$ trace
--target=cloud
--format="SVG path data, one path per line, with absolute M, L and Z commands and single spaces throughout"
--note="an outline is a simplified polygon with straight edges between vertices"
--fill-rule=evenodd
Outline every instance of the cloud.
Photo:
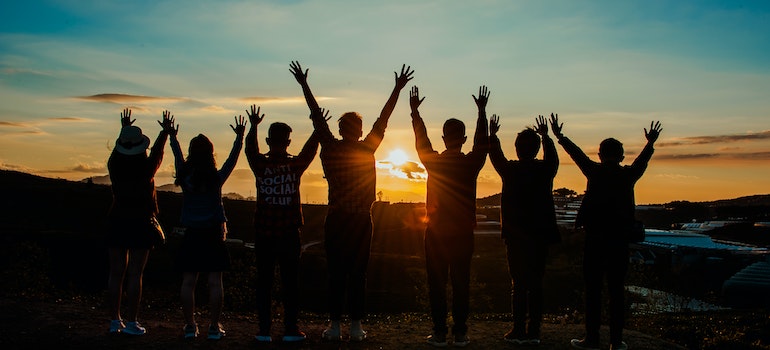
M 770 130 L 766 130 L 761 132 L 751 133 L 719 135 L 707 136 L 697 136 L 687 137 L 665 142 L 659 142 L 657 145 L 661 147 L 670 146 L 697 145 L 734 142 L 741 141 L 749 141 L 770 139 Z
M 103 174 L 107 172 L 107 168 L 106 167 L 102 165 L 98 166 L 94 166 L 86 164 L 79 164 L 74 167 L 71 170 L 76 172 L 95 173 Z
M 241 101 L 262 104 L 268 104 L 273 103 L 280 104 L 284 104 L 305 103 L 304 97 L 275 97 L 255 96 L 250 97 L 243 97 L 238 99 Z M 316 97 L 316 101 L 319 102 L 336 99 L 331 97 Z
M 88 122 L 93 121 L 92 119 L 76 117 L 54 117 L 53 118 L 49 118 L 47 119 L 53 121 L 70 122 Z
M 692 175 L 676 174 L 669 173 L 666 173 L 662 174 L 658 174 L 654 176 L 658 178 L 663 178 L 677 180 L 692 180 L 699 179 L 699 177 L 697 176 Z
M 104 93 L 87 96 L 77 96 L 74 98 L 90 101 L 122 104 L 127 103 L 140 103 L 145 102 L 168 101 L 185 101 L 189 99 L 174 97 L 159 97 L 153 96 L 135 95 L 115 93 Z
M 761 161 L 770 160 L 770 151 L 764 151 L 762 152 L 745 152 L 723 153 L 704 153 L 682 154 L 656 154 L 653 159 L 660 160 L 698 160 L 711 159 L 734 160 L 754 160 Z
M 32 125 L 28 123 L 20 122 L 14 122 L 4 121 L 0 121 L 0 127 L 31 127 Z
M 398 177 L 405 178 L 411 180 L 424 180 L 427 176 L 426 171 L 419 163 L 412 161 L 407 161 L 400 165 L 396 165 L 389 161 L 377 161 L 377 167 L 383 169 L 389 170 L 390 174 L 394 175 Z

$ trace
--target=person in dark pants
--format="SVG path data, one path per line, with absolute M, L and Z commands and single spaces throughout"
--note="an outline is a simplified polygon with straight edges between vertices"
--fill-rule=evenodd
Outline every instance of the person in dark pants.
M 453 118 L 447 120 L 443 127 L 443 139 L 447 150 L 440 153 L 434 150 L 428 137 L 425 124 L 419 113 L 418 108 L 424 99 L 420 99 L 418 89 L 415 85 L 410 92 L 411 115 L 418 155 L 428 172 L 426 202 L 427 225 L 425 235 L 425 245 L 426 263 L 433 330 L 427 341 L 431 345 L 442 347 L 447 345 L 447 282 L 451 280 L 453 296 L 452 307 L 454 345 L 462 347 L 469 344 L 467 320 L 469 313 L 470 266 L 474 245 L 474 237 L 477 177 L 485 162 L 489 143 L 488 139 L 486 109 L 489 93 L 485 85 L 479 88 L 479 97 L 473 96 L 478 109 L 478 115 L 472 151 L 465 155 L 461 150 L 466 139 L 464 122 Z
M 576 349 L 598 349 L 600 344 L 601 296 L 602 282 L 606 278 L 609 297 L 610 315 L 610 350 L 627 349 L 627 344 L 621 339 L 624 323 L 624 282 L 627 270 L 629 257 L 628 245 L 630 233 L 635 223 L 634 214 L 635 209 L 634 186 L 643 174 L 654 151 L 653 146 L 662 130 L 659 122 L 651 122 L 649 131 L 645 128 L 646 145 L 630 166 L 621 166 L 624 156 L 623 144 L 614 138 L 603 139 L 599 147 L 599 163 L 590 160 L 584 152 L 568 138 L 562 134 L 562 125 L 558 121 L 558 116 L 553 116 L 551 122 L 552 130 L 563 147 L 587 178 L 587 189 L 576 219 L 576 227 L 583 227 L 586 233 L 583 263 L 586 301 L 586 334 L 584 339 L 571 339 L 571 345 Z
M 506 244 L 509 270 L 512 281 L 512 298 L 513 328 L 503 336 L 506 341 L 521 345 L 527 344 L 536 345 L 540 344 L 540 332 L 543 309 L 543 282 L 548 246 L 560 241 L 553 201 L 553 180 L 557 172 L 559 160 L 554 143 L 548 135 L 548 127 L 544 116 L 537 117 L 535 129 L 528 128 L 519 133 L 515 142 L 518 161 L 505 159 L 497 133 L 500 128 L 498 116 L 493 115 L 490 121 L 490 144 L 489 157 L 495 169 L 501 177 L 503 183 L 501 203 L 501 234 Z M 542 141 L 544 155 L 542 160 L 536 159 Z M 527 313 L 529 313 L 529 323 L 527 326 Z
M 148 157 L 147 150 L 151 140 L 144 135 L 139 127 L 132 125 L 131 110 L 127 108 L 121 114 L 121 131 L 107 164 L 111 185 L 113 201 L 108 214 L 109 228 L 106 238 L 109 260 L 108 301 L 111 321 L 108 332 L 112 334 L 122 333 L 133 335 L 143 335 L 147 331 L 137 320 L 142 291 L 143 272 L 153 245 L 153 235 L 155 230 L 151 223 L 158 213 L 154 175 L 161 165 L 168 134 L 173 127 L 173 120 L 168 111 L 163 111 L 163 121 L 158 121 L 162 128 L 151 148 Z M 121 316 L 121 304 L 125 279 L 127 313 L 126 324 Z
M 403 64 L 400 74 L 395 72 L 395 85 L 391 94 L 369 134 L 361 140 L 363 133 L 361 116 L 355 112 L 344 113 L 339 119 L 339 130 L 342 140 L 335 138 L 329 128 L 325 114 L 319 113 L 320 109 L 307 83 L 307 70 L 303 71 L 298 62 L 291 62 L 290 70 L 302 88 L 321 147 L 320 157 L 329 189 L 328 201 L 329 205 L 325 225 L 325 243 L 330 281 L 330 326 L 321 334 L 325 340 L 340 341 L 340 323 L 347 290 L 351 321 L 350 332 L 350 341 L 362 341 L 367 336 L 360 323 L 364 316 L 366 278 L 372 234 L 371 206 L 375 199 L 376 176 L 374 154 L 382 141 L 387 123 L 396 105 L 400 92 L 415 72 Z
M 245 152 L 251 169 L 256 179 L 257 196 L 254 222 L 255 230 L 255 249 L 257 264 L 257 304 L 260 331 L 255 337 L 258 342 L 272 342 L 270 333 L 272 321 L 271 306 L 276 263 L 280 268 L 284 313 L 284 342 L 293 342 L 305 340 L 307 335 L 297 327 L 299 295 L 299 282 L 298 278 L 301 248 L 300 228 L 303 224 L 300 190 L 301 176 L 313 160 L 318 148 L 318 139 L 312 134 L 296 157 L 286 152 L 290 142 L 291 126 L 281 122 L 271 123 L 266 140 L 270 150 L 266 153 L 260 153 L 257 138 L 257 128 L 264 118 L 264 114 L 260 115 L 260 109 L 253 105 L 247 112 L 251 126 L 246 138 Z

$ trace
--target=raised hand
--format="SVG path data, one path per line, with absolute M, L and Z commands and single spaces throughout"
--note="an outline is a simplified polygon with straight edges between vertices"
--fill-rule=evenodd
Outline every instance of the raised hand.
M 658 139 L 660 132 L 662 132 L 662 127 L 659 121 L 651 121 L 650 128 L 649 132 L 645 127 L 644 132 L 645 130 L 645 136 L 648 141 L 648 142 L 653 143 Z
M 563 136 L 562 131 L 563 123 L 559 123 L 558 118 L 558 114 L 551 113 L 550 118 L 551 129 L 553 130 L 554 135 L 558 138 L 562 137 Z
M 500 117 L 495 114 L 493 114 L 490 119 L 489 124 L 489 128 L 490 136 L 494 136 L 499 130 L 500 129 L 499 118 Z
M 535 131 L 542 137 L 543 137 L 547 136 L 548 132 L 548 126 L 545 118 L 541 115 L 540 114 L 536 120 L 536 127 Z
M 123 112 L 121 114 L 121 126 L 123 127 L 132 125 L 135 121 L 135 119 L 131 121 L 131 111 L 129 108 L 125 108 Z
M 307 84 L 307 78 L 309 69 L 305 69 L 304 73 L 299 62 L 297 61 L 292 61 L 290 65 L 290 71 L 293 75 L 299 84 L 303 85 Z
M 477 106 L 479 110 L 485 110 L 490 94 L 490 93 L 485 85 L 481 85 L 479 89 L 479 95 L 478 99 L 475 95 L 472 95 Z
M 420 98 L 419 95 L 419 91 L 417 86 L 413 86 L 410 92 L 409 98 L 410 106 L 412 111 L 416 111 L 425 98 L 426 97 Z
M 405 87 L 408 82 L 413 78 L 414 70 L 411 70 L 411 66 L 406 66 L 403 63 L 400 74 L 394 72 L 395 78 L 395 84 L 397 89 L 399 90 Z
M 230 125 L 232 129 L 237 135 L 241 136 L 243 135 L 245 131 L 246 120 L 242 115 L 238 115 L 240 116 L 234 117 L 235 123 L 237 125 L 233 126 L 232 124 Z
M 323 120 L 327 122 L 333 117 L 329 116 L 329 111 L 323 108 L 319 108 L 310 113 L 312 114 L 308 117 L 312 120 L 315 117 L 325 119 Z
M 259 107 L 254 104 L 252 104 L 250 108 L 250 111 L 246 110 L 247 115 L 249 119 L 249 121 L 253 127 L 256 126 L 261 123 L 264 118 L 264 113 L 260 115 L 260 113 L 261 107 Z
M 171 112 L 166 110 L 162 113 L 163 121 L 157 121 L 160 126 L 162 127 L 163 131 L 169 135 L 173 136 L 177 136 L 179 126 L 177 124 L 175 127 L 175 119 Z

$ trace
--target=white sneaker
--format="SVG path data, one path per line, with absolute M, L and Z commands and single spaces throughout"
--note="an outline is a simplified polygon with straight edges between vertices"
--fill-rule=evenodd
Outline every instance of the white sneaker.
M 340 341 L 341 337 L 340 334 L 340 330 L 335 328 L 329 327 L 322 332 L 322 339 L 328 341 Z
M 139 322 L 133 321 L 135 322 L 126 322 L 126 326 L 125 327 L 122 331 L 123 333 L 131 335 L 142 335 L 146 334 L 146 330 Z
M 351 330 L 350 335 L 350 341 L 353 342 L 359 342 L 363 341 L 366 337 L 367 336 L 367 332 L 362 329 L 357 329 L 359 330 Z
M 108 332 L 111 334 L 117 334 L 122 332 L 125 327 L 125 325 L 122 320 L 118 319 L 116 320 L 111 320 L 109 330 Z

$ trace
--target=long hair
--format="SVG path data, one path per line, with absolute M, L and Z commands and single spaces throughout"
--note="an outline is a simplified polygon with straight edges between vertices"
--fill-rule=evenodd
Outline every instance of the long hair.
M 218 185 L 218 181 L 216 165 L 214 158 L 213 145 L 209 139 L 201 133 L 190 141 L 188 156 L 176 175 L 175 185 L 181 185 L 186 182 L 190 185 L 192 190 L 196 192 L 204 191 Z

